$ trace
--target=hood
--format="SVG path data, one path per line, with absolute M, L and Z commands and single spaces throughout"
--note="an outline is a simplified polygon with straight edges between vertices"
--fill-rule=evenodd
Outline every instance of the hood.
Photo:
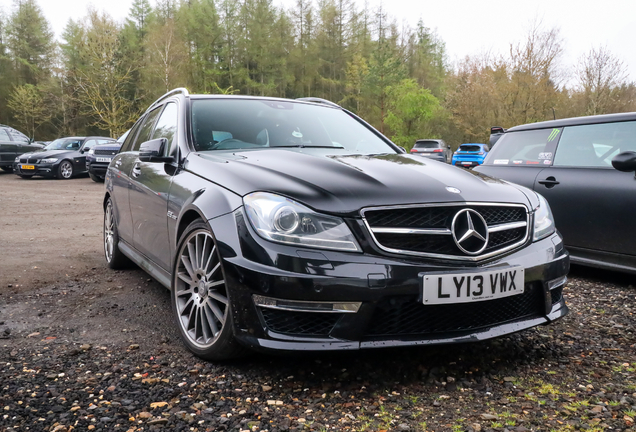
M 21 158 L 26 157 L 36 157 L 39 159 L 49 158 L 56 157 L 62 157 L 68 155 L 75 154 L 79 154 L 79 152 L 74 150 L 43 150 L 27 153 L 20 155 Z
M 443 163 L 404 154 L 378 155 L 341 155 L 318 156 L 294 150 L 267 149 L 229 153 L 195 153 L 189 155 L 185 168 L 242 196 L 255 191 L 267 191 L 287 196 L 320 211 L 345 214 L 356 213 L 363 207 L 425 203 L 468 202 L 497 202 L 529 204 L 527 195 L 521 190 L 507 183 L 475 172 L 462 169 Z M 450 192 L 447 187 L 459 189 L 459 193 Z

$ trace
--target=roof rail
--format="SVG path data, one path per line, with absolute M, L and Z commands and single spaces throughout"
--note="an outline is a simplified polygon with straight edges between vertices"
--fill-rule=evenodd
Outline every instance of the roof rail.
M 186 97 L 190 96 L 188 90 L 184 87 L 180 87 L 182 88 L 177 88 L 170 91 L 158 98 L 156 101 L 152 103 L 146 111 L 151 110 L 149 109 L 155 106 L 155 105 L 164 99 L 175 94 L 182 94 Z
M 322 98 L 312 97 L 305 97 L 301 98 L 297 98 L 296 100 L 308 102 L 317 103 L 328 105 L 333 107 L 342 108 L 339 105 L 331 101 Z

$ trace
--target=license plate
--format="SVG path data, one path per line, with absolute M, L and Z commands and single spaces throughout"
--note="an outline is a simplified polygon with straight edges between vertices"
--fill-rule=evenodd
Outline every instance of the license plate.
M 472 165 L 472 163 L 470 162 L 464 162 L 461 164 L 466 165 Z
M 35 166 L 33 165 L 21 165 L 21 169 L 26 170 L 34 170 L 35 168 Z
M 481 272 L 459 273 L 429 274 L 423 275 L 423 304 L 428 305 L 466 303 L 496 299 L 522 294 L 524 290 L 524 267 L 509 267 L 496 270 Z
M 96 162 L 111 162 L 112 158 L 104 157 L 97 157 L 96 160 Z

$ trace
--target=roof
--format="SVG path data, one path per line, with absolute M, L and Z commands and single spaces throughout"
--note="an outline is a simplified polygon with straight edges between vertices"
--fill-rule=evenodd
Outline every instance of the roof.
M 512 128 L 508 129 L 506 133 L 510 132 L 541 129 L 580 125 L 605 123 L 629 121 L 633 121 L 636 120 L 636 112 L 632 112 L 628 113 L 622 113 L 587 116 L 577 117 L 548 121 L 534 123 L 516 126 Z

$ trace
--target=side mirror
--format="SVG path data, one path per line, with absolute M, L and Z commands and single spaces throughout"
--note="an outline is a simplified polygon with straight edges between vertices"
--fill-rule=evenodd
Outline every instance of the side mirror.
M 402 146 L 398 146 L 398 147 L 401 151 L 401 153 L 407 153 L 407 150 L 403 147 Z
M 632 172 L 636 171 L 636 152 L 630 151 L 625 151 L 615 156 L 612 160 L 612 164 L 615 169 L 619 171 L 626 172 Z
M 139 154 L 139 160 L 143 162 L 148 162 L 167 163 L 175 161 L 173 157 L 169 157 L 163 156 L 165 150 L 168 144 L 167 139 L 163 138 L 158 138 L 160 139 L 156 139 L 144 142 L 140 145 Z
M 85 154 L 84 153 L 89 151 L 92 148 L 88 147 L 85 147 L 81 149 L 80 152 L 81 154 Z

